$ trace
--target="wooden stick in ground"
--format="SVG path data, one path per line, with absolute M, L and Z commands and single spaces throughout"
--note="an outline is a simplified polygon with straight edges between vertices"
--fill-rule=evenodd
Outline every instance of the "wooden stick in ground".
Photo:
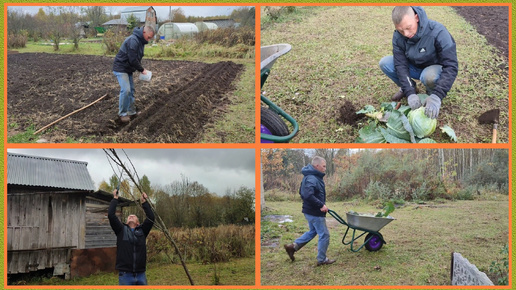
M 108 95 L 107 93 L 101 97 L 93 102 L 87 105 L 68 114 L 51 123 L 36 131 L 34 134 L 35 135 L 46 129 L 51 126 L 72 115 L 89 107 L 93 105 L 106 97 Z

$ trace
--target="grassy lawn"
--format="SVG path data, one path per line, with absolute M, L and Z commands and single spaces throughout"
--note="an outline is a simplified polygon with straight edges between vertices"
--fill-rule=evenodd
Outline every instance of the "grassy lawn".
M 187 264 L 188 269 L 193 280 L 196 285 L 255 285 L 255 258 L 247 258 L 235 259 L 229 262 L 219 263 L 215 266 L 192 263 Z M 170 264 L 148 263 L 146 274 L 149 285 L 190 285 L 189 281 L 181 265 L 174 265 Z M 64 280 L 57 277 L 53 277 L 49 279 L 41 279 L 26 281 L 22 285 L 26 284 L 37 285 L 57 285 L 61 286 L 72 285 L 118 285 L 118 277 L 116 273 L 100 273 L 84 278 L 79 278 L 68 280 Z M 215 278 L 215 271 L 218 278 Z
M 101 39 L 98 39 L 95 41 L 90 40 L 86 41 L 82 40 L 79 44 L 79 49 L 77 50 L 74 49 L 73 43 L 69 42 L 62 42 L 59 51 L 56 52 L 51 44 L 47 42 L 43 41 L 36 42 L 28 41 L 25 48 L 12 49 L 21 53 L 27 53 L 31 52 L 34 53 L 38 52 L 51 53 L 76 54 L 95 55 L 104 55 L 104 51 L 101 43 Z
M 262 89 L 267 97 L 296 119 L 300 127 L 299 134 L 290 142 L 299 143 L 354 143 L 358 135 L 358 130 L 368 123 L 365 119 L 353 126 L 338 121 L 341 107 L 347 102 L 351 102 L 357 111 L 370 104 L 378 109 L 383 102 L 388 102 L 397 89 L 396 85 L 381 72 L 378 65 L 381 58 L 392 53 L 392 34 L 394 30 L 391 20 L 392 7 L 372 6 L 343 6 L 339 7 L 299 7 L 292 14 L 283 14 L 273 22 L 262 7 L 262 17 L 261 46 L 288 43 L 292 45 L 292 50 L 276 62 L 267 81 Z M 460 143 L 471 143 L 490 142 L 493 125 L 479 125 L 477 116 L 490 109 L 501 109 L 498 142 L 509 142 L 508 61 L 494 48 L 467 22 L 450 7 L 424 6 L 429 18 L 445 25 L 456 41 L 459 64 L 459 72 L 455 83 L 443 102 L 438 120 L 438 126 L 448 125 L 454 129 Z M 449 138 L 437 130 L 429 137 L 439 142 L 450 142 Z M 425 89 L 418 81 L 420 88 Z
M 262 220 L 261 225 L 261 285 L 450 285 L 451 252 L 459 252 L 482 271 L 488 273 L 490 263 L 501 257 L 500 250 L 508 241 L 508 197 L 504 195 L 495 195 L 486 200 L 433 202 L 422 204 L 408 204 L 395 210 L 391 215 L 397 219 L 380 230 L 387 243 L 378 252 L 368 252 L 365 248 L 356 253 L 340 242 L 347 228 L 328 214 L 327 219 L 330 235 L 328 257 L 338 260 L 335 264 L 316 268 L 317 239 L 313 240 L 297 253 L 295 262 L 291 262 L 283 248 L 283 244 L 290 243 L 307 230 L 306 221 L 301 212 L 301 201 L 266 202 L 267 209 L 262 212 L 262 216 L 272 214 L 291 215 L 293 222 L 280 224 Z M 379 212 L 377 208 L 359 201 L 351 202 L 332 202 L 326 204 L 346 220 L 345 212 L 352 210 L 359 212 Z M 270 241 L 277 241 L 272 247 L 263 244 L 271 245 Z M 364 242 L 362 237 L 359 241 L 358 247 Z

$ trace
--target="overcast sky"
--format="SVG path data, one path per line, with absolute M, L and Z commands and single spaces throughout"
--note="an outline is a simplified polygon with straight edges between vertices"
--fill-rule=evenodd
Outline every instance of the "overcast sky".
M 233 10 L 243 6 L 159 6 L 153 5 L 159 19 L 162 20 L 168 19 L 170 9 L 175 10 L 173 9 L 181 8 L 186 16 L 200 16 L 204 17 L 213 16 L 220 16 L 222 15 L 227 16 L 231 14 Z M 28 13 L 32 15 L 36 14 L 40 8 L 44 8 L 47 6 L 22 6 L 10 5 L 7 9 L 15 9 L 22 12 Z M 128 7 L 135 7 L 133 6 L 106 6 L 106 13 L 115 15 L 120 14 L 120 10 L 121 11 Z
M 181 173 L 191 181 L 197 181 L 213 193 L 224 195 L 227 189 L 236 190 L 242 186 L 255 189 L 255 162 L 254 149 L 124 149 L 131 160 L 139 176 L 147 175 L 152 185 L 166 185 L 176 181 L 181 181 Z M 108 181 L 114 173 L 102 149 L 7 149 L 8 152 L 17 153 L 36 156 L 75 160 L 88 162 L 88 170 L 97 188 L 102 180 Z M 125 159 L 125 155 L 121 149 L 117 149 L 118 156 Z M 127 161 L 126 166 L 130 166 Z

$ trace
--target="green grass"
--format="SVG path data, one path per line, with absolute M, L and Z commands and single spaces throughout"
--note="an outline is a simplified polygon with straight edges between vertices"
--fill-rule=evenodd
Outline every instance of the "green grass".
M 266 202 L 267 209 L 262 215 L 275 214 L 292 215 L 293 222 L 280 225 L 272 222 L 262 222 L 261 234 L 263 242 L 273 238 L 279 238 L 278 247 L 261 247 L 261 280 L 264 285 L 450 285 L 450 262 L 452 252 L 459 252 L 482 271 L 488 273 L 490 263 L 501 257 L 500 250 L 508 241 L 508 197 L 498 194 L 496 200 L 485 200 L 445 202 L 431 202 L 424 204 L 407 203 L 390 214 L 397 219 L 384 227 L 381 232 L 387 242 L 380 251 L 372 252 L 363 249 L 356 253 L 350 251 L 350 246 L 346 246 L 341 243 L 346 227 L 328 215 L 327 222 L 330 233 L 328 257 L 338 260 L 334 265 L 316 268 L 317 238 L 313 240 L 296 254 L 296 261 L 292 263 L 283 249 L 283 244 L 290 243 L 307 230 L 306 221 L 301 212 L 301 201 L 293 202 Z M 379 209 L 360 201 L 351 202 L 332 202 L 327 205 L 345 219 L 345 213 L 350 210 L 361 212 L 377 212 Z M 362 237 L 358 242 L 364 242 Z
M 7 142 L 10 143 L 33 143 L 37 141 L 38 140 L 40 135 L 34 135 L 34 132 L 37 130 L 34 128 L 34 124 L 30 124 L 26 129 L 26 130 L 22 132 L 16 133 L 13 135 L 8 137 Z M 11 130 L 16 130 L 19 128 L 19 124 L 15 123 L 10 123 L 8 126 L 10 131 Z
M 300 133 L 291 141 L 302 143 L 353 143 L 358 136 L 358 130 L 366 125 L 365 120 L 353 126 L 338 121 L 340 109 L 346 101 L 352 102 L 357 111 L 367 105 L 372 105 L 377 108 L 397 91 L 397 86 L 380 71 L 378 63 L 382 57 L 392 54 L 392 34 L 394 30 L 390 14 L 393 7 L 371 6 L 343 6 L 339 7 L 298 7 L 296 13 L 282 15 L 279 21 L 274 22 L 263 12 L 261 22 L 266 24 L 261 33 L 261 46 L 289 42 L 293 49 L 276 62 L 267 81 L 262 89 L 271 100 L 296 119 L 300 127 Z M 468 23 L 450 7 L 424 7 L 430 19 L 438 21 L 445 25 L 456 41 L 459 64 L 459 74 L 450 92 L 443 102 L 438 120 L 438 126 L 447 125 L 454 129 L 460 143 L 490 142 L 492 126 L 479 124 L 476 117 L 489 109 L 501 109 L 498 142 L 508 143 L 508 62 Z M 437 129 L 430 137 L 438 142 L 451 142 Z M 299 20 L 298 14 L 305 16 Z
M 186 60 L 195 61 L 216 62 L 224 60 L 245 59 L 254 60 L 254 49 L 249 49 L 249 47 L 242 45 L 229 48 L 213 44 L 198 44 L 193 41 L 182 41 L 175 45 L 168 47 L 161 43 L 155 45 L 151 44 L 145 46 L 145 58 L 153 58 L 167 60 Z M 72 42 L 64 39 L 56 52 L 53 47 L 48 41 L 37 41 L 39 42 L 28 41 L 25 48 L 11 49 L 20 53 L 33 53 L 37 52 L 50 53 L 73 54 L 96 55 L 105 55 L 105 47 L 102 43 L 102 38 L 82 40 L 79 44 L 79 49 L 75 50 Z M 167 49 L 176 53 L 172 56 L 167 56 L 165 52 Z
M 14 122 L 13 123 L 9 123 L 8 127 L 10 132 L 16 132 L 9 136 L 8 135 L 7 143 L 36 143 L 40 138 L 43 133 L 47 133 L 52 132 L 56 128 L 49 128 L 45 130 L 38 134 L 34 134 L 37 129 L 35 128 L 33 123 L 31 123 L 26 127 L 25 131 L 18 132 L 19 127 L 20 127 L 18 123 Z M 85 136 L 78 139 L 68 136 L 63 136 L 65 143 L 92 143 L 95 136 Z M 115 143 L 113 142 L 105 142 L 108 143 Z M 108 141 L 110 139 L 105 139 Z
M 195 285 L 214 285 L 215 279 L 215 266 L 218 279 L 219 285 L 255 285 L 255 262 L 254 257 L 248 258 L 235 259 L 229 262 L 207 265 L 192 263 L 187 264 L 188 269 Z M 149 285 L 190 285 L 189 281 L 181 265 L 174 265 L 167 263 L 162 264 L 156 263 L 148 263 L 146 274 Z M 57 285 L 61 286 L 74 285 L 118 285 L 118 275 L 115 273 L 98 273 L 85 278 L 77 278 L 69 280 L 64 280 L 57 277 L 29 280 L 16 283 L 23 285 Z
M 254 59 L 245 61 L 235 61 L 235 62 L 244 64 L 245 67 L 236 86 L 236 90 L 229 96 L 230 105 L 223 110 L 231 113 L 222 113 L 218 115 L 222 116 L 212 125 L 205 132 L 202 143 L 254 143 L 255 131 L 254 133 L 255 123 L 254 113 L 250 117 L 249 112 L 254 112 L 255 103 L 254 104 L 255 70 Z
M 104 50 L 101 43 L 99 43 L 88 41 L 81 41 L 79 44 L 79 49 L 75 51 L 73 44 L 68 41 L 63 42 L 66 43 L 70 43 L 60 45 L 60 49 L 58 51 L 54 51 L 53 45 L 47 44 L 50 42 L 40 41 L 38 42 L 28 41 L 25 48 L 12 49 L 21 53 L 33 53 L 38 52 L 51 53 L 74 54 L 97 55 L 104 55 Z

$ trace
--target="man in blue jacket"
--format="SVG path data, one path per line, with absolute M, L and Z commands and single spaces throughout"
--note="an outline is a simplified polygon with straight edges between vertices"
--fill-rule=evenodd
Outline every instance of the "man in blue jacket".
M 145 273 L 146 269 L 146 238 L 153 226 L 155 217 L 153 212 L 147 200 L 147 195 L 143 192 L 142 199 L 142 206 L 147 217 L 141 226 L 136 215 L 129 215 L 127 219 L 127 223 L 123 224 L 116 215 L 116 210 L 118 203 L 118 196 L 116 188 L 113 192 L 114 197 L 111 202 L 108 211 L 108 218 L 111 226 L 117 237 L 117 253 L 115 269 L 119 271 L 119 285 L 147 285 L 147 281 Z
M 141 61 L 144 55 L 144 45 L 147 44 L 150 39 L 154 37 L 155 31 L 152 26 L 146 26 L 142 28 L 138 27 L 134 29 L 132 35 L 126 38 L 119 50 L 115 58 L 113 65 L 113 71 L 118 80 L 119 84 L 121 88 L 119 98 L 119 110 L 118 114 L 121 121 L 125 123 L 130 121 L 132 117 L 139 115 L 134 105 L 134 93 L 133 72 L 138 71 L 142 74 L 147 74 L 147 70 L 142 66 Z
M 392 98 L 394 102 L 408 96 L 408 104 L 413 110 L 425 105 L 425 114 L 432 119 L 438 118 L 441 103 L 454 83 L 458 70 L 458 63 L 456 49 L 456 44 L 453 38 L 443 25 L 435 21 L 428 19 L 426 13 L 422 7 L 410 6 L 396 6 L 392 12 L 392 18 L 395 28 L 392 41 L 393 45 L 393 55 L 382 58 L 379 65 L 382 70 L 400 89 Z M 417 95 L 416 82 L 412 79 L 419 79 L 425 86 L 428 97 L 422 103 Z
M 322 157 L 316 156 L 309 165 L 305 166 L 301 171 L 304 176 L 299 192 L 303 201 L 302 211 L 304 214 L 309 226 L 309 230 L 291 244 L 283 245 L 292 262 L 295 260 L 294 253 L 300 249 L 309 242 L 317 235 L 319 236 L 318 245 L 317 266 L 331 264 L 336 261 L 327 258 L 326 253 L 330 241 L 330 237 L 325 218 L 328 209 L 325 203 L 326 196 L 325 189 L 325 185 L 323 179 L 326 169 L 326 162 Z

